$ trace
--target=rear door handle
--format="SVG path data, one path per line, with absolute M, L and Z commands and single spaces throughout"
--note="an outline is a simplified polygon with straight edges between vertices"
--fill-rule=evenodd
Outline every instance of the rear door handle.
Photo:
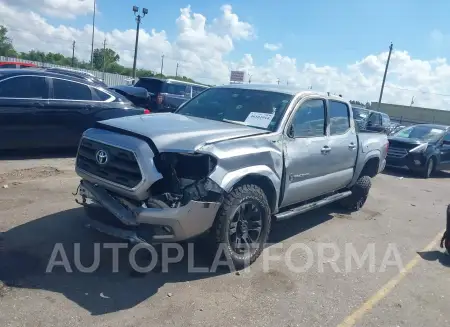
M 356 146 L 353 142 L 349 144 L 348 148 L 352 150 L 356 148 Z
M 331 150 L 332 149 L 328 146 L 324 146 L 321 150 L 322 153 L 325 154 L 329 153 Z

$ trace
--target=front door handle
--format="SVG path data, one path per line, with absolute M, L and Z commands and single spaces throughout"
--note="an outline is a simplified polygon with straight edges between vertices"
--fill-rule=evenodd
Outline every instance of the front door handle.
M 356 146 L 353 142 L 349 144 L 348 148 L 352 150 L 356 148 Z
M 331 150 L 332 149 L 328 146 L 324 146 L 321 150 L 322 154 L 328 154 Z

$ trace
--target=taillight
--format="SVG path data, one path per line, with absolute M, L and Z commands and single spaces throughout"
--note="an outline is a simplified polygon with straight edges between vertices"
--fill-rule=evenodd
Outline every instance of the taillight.
M 152 112 L 148 109 L 144 109 L 144 114 L 149 114 Z
M 160 94 L 157 95 L 157 101 L 156 99 L 157 104 L 162 104 L 163 100 L 163 96 Z

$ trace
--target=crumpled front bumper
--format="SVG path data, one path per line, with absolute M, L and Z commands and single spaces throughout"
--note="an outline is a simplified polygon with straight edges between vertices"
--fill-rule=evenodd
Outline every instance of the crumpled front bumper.
M 117 198 L 103 188 L 83 179 L 80 183 L 79 192 L 83 199 L 83 204 L 86 212 L 91 221 L 90 226 L 99 231 L 109 235 L 136 243 L 141 242 L 151 243 L 170 242 L 174 242 L 186 240 L 202 234 L 211 228 L 221 203 L 215 202 L 189 201 L 186 205 L 175 208 L 152 208 L 138 207 L 128 203 L 125 205 Z

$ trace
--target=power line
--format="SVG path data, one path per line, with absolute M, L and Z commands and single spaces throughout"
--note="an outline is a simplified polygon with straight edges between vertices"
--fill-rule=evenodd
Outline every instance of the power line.
M 439 93 L 426 91 L 414 89 L 405 88 L 393 86 L 386 85 L 385 88 L 402 90 L 405 91 L 422 93 L 423 94 L 428 94 L 441 96 L 450 97 L 450 94 Z

